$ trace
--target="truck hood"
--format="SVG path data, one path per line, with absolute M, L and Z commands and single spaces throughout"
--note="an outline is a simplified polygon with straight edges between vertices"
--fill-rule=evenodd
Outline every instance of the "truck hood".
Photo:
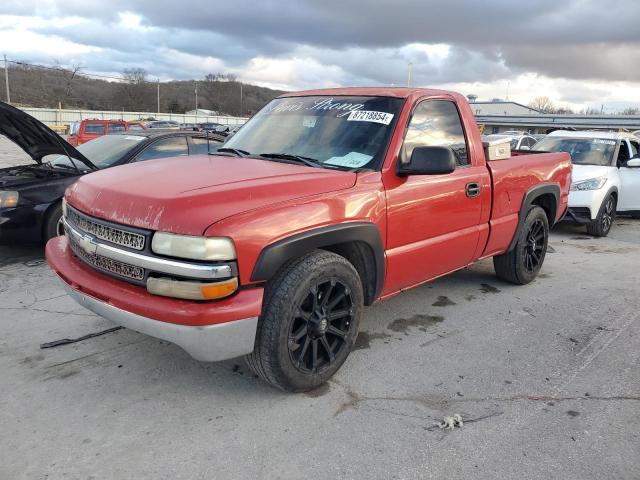
M 616 167 L 607 166 L 587 165 L 579 165 L 573 164 L 572 173 L 572 183 L 593 178 L 604 176 L 608 177 L 611 173 Z
M 4 102 L 0 102 L 0 134 L 5 136 L 12 141 L 28 154 L 36 163 L 41 164 L 44 156 L 52 154 L 67 155 L 80 161 L 95 171 L 96 168 L 85 156 L 45 125 L 30 115 Z
M 145 229 L 166 231 L 179 234 L 200 235 L 213 223 L 236 214 L 295 199 L 354 187 L 357 175 L 352 172 L 331 170 L 256 159 L 225 156 L 199 156 L 160 159 L 103 170 L 83 176 L 67 191 L 66 198 L 71 205 L 88 214 L 109 221 Z

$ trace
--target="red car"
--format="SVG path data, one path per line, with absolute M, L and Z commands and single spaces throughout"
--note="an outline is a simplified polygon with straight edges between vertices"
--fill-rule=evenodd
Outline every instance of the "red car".
M 72 123 L 70 134 L 67 140 L 71 145 L 76 146 L 80 145 L 88 141 L 103 135 L 131 130 L 142 130 L 145 128 L 141 122 L 130 122 L 119 120 L 102 120 L 94 119 L 92 120 L 84 120 Z
M 549 228 L 565 215 L 571 179 L 571 163 L 568 153 L 544 153 L 488 161 L 471 111 L 463 95 L 439 90 L 395 88 L 348 88 L 285 94 L 269 103 L 212 155 L 140 163 L 97 172 L 80 178 L 66 193 L 65 220 L 66 234 L 47 243 L 47 259 L 70 295 L 87 308 L 128 328 L 178 344 L 196 359 L 210 362 L 244 355 L 251 369 L 271 385 L 288 391 L 309 391 L 329 379 L 345 361 L 357 336 L 365 306 L 483 259 L 492 256 L 497 276 L 511 283 L 526 284 L 537 276 L 545 258 Z

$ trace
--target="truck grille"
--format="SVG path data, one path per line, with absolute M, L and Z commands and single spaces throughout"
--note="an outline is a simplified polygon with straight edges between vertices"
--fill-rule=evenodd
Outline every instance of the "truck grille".
M 143 281 L 144 279 L 145 273 L 143 268 L 131 265 L 107 258 L 100 255 L 88 253 L 78 245 L 76 243 L 71 237 L 68 237 L 71 248 L 75 255 L 91 266 L 98 269 L 123 277 L 138 281 Z
M 97 222 L 80 214 L 72 208 L 68 208 L 67 216 L 67 220 L 81 230 L 94 236 L 99 239 L 118 245 L 138 250 L 143 250 L 145 246 L 145 236 L 137 233 L 127 231 Z

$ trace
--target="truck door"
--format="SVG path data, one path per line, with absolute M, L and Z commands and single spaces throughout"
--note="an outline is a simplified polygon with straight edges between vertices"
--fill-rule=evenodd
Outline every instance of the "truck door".
M 620 166 L 619 171 L 620 179 L 621 183 L 617 208 L 618 211 L 640 211 L 640 167 L 631 167 L 627 166 L 627 161 Z M 629 157 L 632 159 L 640 159 L 640 143 L 633 140 L 629 140 L 630 152 Z
M 387 199 L 387 249 L 388 267 L 384 293 L 410 286 L 463 267 L 475 260 L 474 255 L 480 236 L 483 201 L 487 202 L 490 197 L 490 180 L 488 170 L 484 164 L 474 165 L 470 158 L 467 140 L 456 104 L 448 100 L 424 100 L 416 106 L 407 129 L 398 162 L 409 159 L 414 148 L 418 146 L 449 146 L 457 156 L 457 168 L 453 173 L 442 175 L 414 175 L 400 178 L 391 171 L 384 177 Z

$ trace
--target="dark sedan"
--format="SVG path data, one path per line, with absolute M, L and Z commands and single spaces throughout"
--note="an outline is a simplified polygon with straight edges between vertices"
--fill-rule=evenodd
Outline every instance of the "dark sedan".
M 18 166 L 0 169 L 0 242 L 32 242 L 45 241 L 54 236 L 61 234 L 61 200 L 65 190 L 80 176 L 93 171 L 139 161 L 207 153 L 216 150 L 223 140 L 221 136 L 191 131 L 179 131 L 143 130 L 103 136 L 74 148 L 42 123 L 18 109 L 0 102 L 0 133 L 18 145 L 34 160 L 36 164 Z

